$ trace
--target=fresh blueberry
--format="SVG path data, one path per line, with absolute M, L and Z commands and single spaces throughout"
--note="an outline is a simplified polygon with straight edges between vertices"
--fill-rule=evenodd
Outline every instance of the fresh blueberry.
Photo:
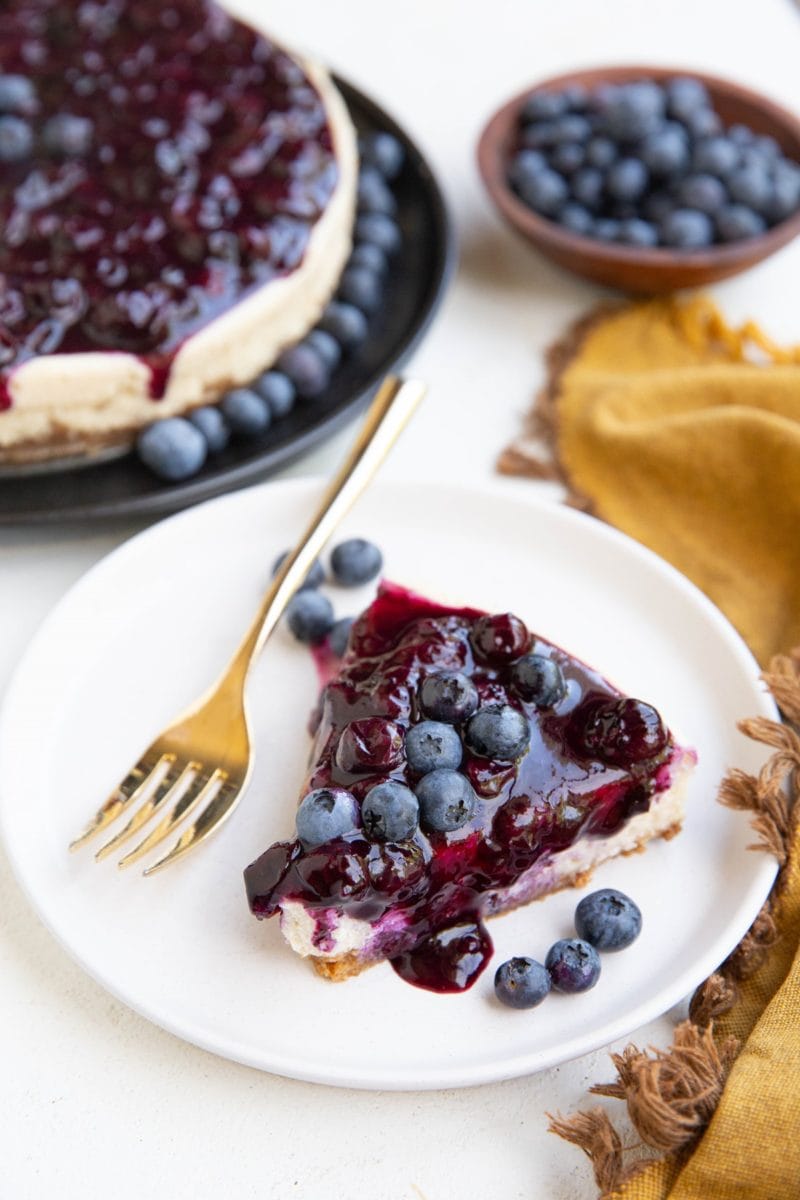
M 329 640 L 329 645 L 332 652 L 336 657 L 343 657 L 347 649 L 350 632 L 355 619 L 351 617 L 347 617 L 337 620 L 330 631 Z
M 647 189 L 649 179 L 647 169 L 640 159 L 629 157 L 621 159 L 609 168 L 606 184 L 609 195 L 616 200 L 634 202 L 641 198 Z
M 574 112 L 584 112 L 588 106 L 590 97 L 588 90 L 583 84 L 575 83 L 565 87 L 561 93 L 569 111 Z
M 493 703 L 481 709 L 470 718 L 465 728 L 465 740 L 469 749 L 477 756 L 494 760 L 510 762 L 515 761 L 527 750 L 530 740 L 530 726 L 525 716 L 511 706 Z
M 640 149 L 641 160 L 653 175 L 664 177 L 677 175 L 688 167 L 690 155 L 689 141 L 683 127 L 674 122 L 667 122 L 644 139 Z
M 187 419 L 180 417 L 173 417 L 157 421 L 139 433 L 136 445 L 139 458 L 157 476 L 172 483 L 194 476 L 204 464 L 207 453 L 206 440 L 198 428 Z
M 442 671 L 427 675 L 423 681 L 420 690 L 420 703 L 424 713 L 435 720 L 455 724 L 464 721 L 477 710 L 479 702 L 478 692 L 470 677 L 460 672 L 452 671 Z
M 698 141 L 693 152 L 693 168 L 700 173 L 708 173 L 718 177 L 727 176 L 739 165 L 741 157 L 740 149 L 730 136 L 715 136 Z
M 378 212 L 393 218 L 397 210 L 397 203 L 382 174 L 375 167 L 364 167 L 359 174 L 357 189 L 357 204 L 359 212 Z
M 680 206 L 713 215 L 722 208 L 728 199 L 726 190 L 720 180 L 709 174 L 698 174 L 689 176 L 680 182 L 677 188 L 676 195 Z
M 577 938 L 559 940 L 548 951 L 545 962 L 553 987 L 564 993 L 579 993 L 589 990 L 597 983 L 601 968 L 600 959 L 595 947 L 588 942 Z
M 278 419 L 287 415 L 293 408 L 296 397 L 295 387 L 291 380 L 282 372 L 270 370 L 258 377 L 253 386 L 260 396 L 267 402 L 272 418 Z
M 0 163 L 10 164 L 21 161 L 30 155 L 33 149 L 34 139 L 32 130 L 28 122 L 17 116 L 0 116 Z
M 509 181 L 514 188 L 518 188 L 524 180 L 537 174 L 543 169 L 547 167 L 547 159 L 540 151 L 532 149 L 524 149 L 517 154 L 512 161 L 509 172 Z
M 91 148 L 94 136 L 93 122 L 88 118 L 69 113 L 58 113 L 45 122 L 42 132 L 42 141 L 45 148 L 50 154 L 68 157 L 74 157 L 87 154 Z
M 475 811 L 476 797 L 469 782 L 464 775 L 455 770 L 440 768 L 425 775 L 416 787 L 416 794 L 419 802 L 421 823 L 426 830 L 437 832 L 451 832 L 461 827 L 471 819 Z
M 405 153 L 402 143 L 394 136 L 385 132 L 376 132 L 362 136 L 359 141 L 359 146 L 362 164 L 376 168 L 386 179 L 393 180 L 400 174 L 405 160 Z
M 208 450 L 212 453 L 220 453 L 228 443 L 230 430 L 219 408 L 215 406 L 202 406 L 192 411 L 189 415 L 189 420 L 199 429 L 207 444 Z
M 523 127 L 520 137 L 520 143 L 525 148 L 541 150 L 553 147 L 561 140 L 558 123 L 553 120 L 534 123 Z
M 763 166 L 753 165 L 741 167 L 731 173 L 728 179 L 728 189 L 733 200 L 755 210 L 763 215 L 768 210 L 772 194 L 772 188 L 767 170 Z
M 276 367 L 292 381 L 298 395 L 305 399 L 312 399 L 323 393 L 329 384 L 330 370 L 325 360 L 315 347 L 307 341 L 303 341 L 286 349 L 278 357 Z
M 563 175 L 571 175 L 583 166 L 585 159 L 585 151 L 582 145 L 578 143 L 565 142 L 555 147 L 550 160 L 553 167 Z
M 8 74 L 0 76 L 0 113 L 29 116 L 34 114 L 38 107 L 38 99 L 33 82 L 28 78 L 21 75 Z
M 385 842 L 398 842 L 408 840 L 417 829 L 419 822 L 419 802 L 413 791 L 399 782 L 389 780 L 370 789 L 362 804 L 362 822 L 368 837 L 373 840 Z
M 620 221 L 618 239 L 622 244 L 640 247 L 655 247 L 658 242 L 658 233 L 654 224 L 641 218 L 633 217 Z
M 522 699 L 541 708 L 552 708 L 566 695 L 566 683 L 561 669 L 553 659 L 537 654 L 527 654 L 512 665 L 510 674 L 513 688 Z
M 690 117 L 699 109 L 707 108 L 710 104 L 710 96 L 704 84 L 696 78 L 690 77 L 676 77 L 667 81 L 664 88 L 667 99 L 667 105 L 670 115 L 682 120 Z
M 592 131 L 591 124 L 587 118 L 580 115 L 570 114 L 559 118 L 554 123 L 554 131 L 555 143 L 559 144 L 566 143 L 577 143 L 583 145 L 591 135 Z
M 551 990 L 550 976 L 543 965 L 528 957 L 515 957 L 498 966 L 494 979 L 494 988 L 497 999 L 502 1003 L 515 1009 L 525 1009 L 534 1007 L 540 1004 Z
M 534 175 L 523 180 L 519 186 L 519 193 L 524 202 L 536 211 L 548 216 L 553 215 L 558 211 L 568 198 L 568 187 L 563 178 L 556 172 L 549 168 L 545 168 Z
M 316 559 L 309 570 L 303 582 L 298 590 L 315 589 L 324 584 L 325 580 L 325 573 L 324 568 L 320 560 Z M 289 552 L 285 550 L 277 557 L 272 566 L 271 576 L 274 578 L 283 564 Z
M 620 222 L 612 218 L 602 218 L 595 221 L 592 231 L 592 236 L 601 241 L 608 242 L 615 242 L 618 240 L 620 231 Z
M 342 352 L 340 345 L 334 337 L 326 331 L 314 328 L 306 336 L 306 342 L 318 352 L 325 361 L 328 368 L 332 371 L 337 367 L 341 360 Z
M 750 128 L 742 124 L 738 123 L 729 127 L 727 131 L 727 137 L 737 146 L 742 149 L 752 146 L 755 136 Z
M 329 599 L 319 591 L 304 588 L 294 595 L 287 608 L 287 619 L 291 631 L 298 640 L 307 644 L 317 644 L 325 638 L 332 628 L 334 623 L 333 608 Z
M 731 242 L 757 236 L 765 231 L 766 224 L 762 217 L 751 209 L 741 204 L 724 206 L 716 215 L 716 226 L 719 237 L 724 242 Z
M 586 160 L 589 165 L 600 169 L 604 169 L 611 165 L 617 157 L 618 151 L 616 144 L 609 138 L 599 135 L 590 139 L 586 147 Z
M 222 414 L 233 432 L 244 437 L 256 436 L 266 431 L 271 422 L 271 414 L 267 402 L 253 390 L 246 388 L 236 388 L 227 393 L 221 401 Z
M 604 177 L 601 171 L 595 167 L 585 167 L 577 171 L 571 180 L 571 186 L 572 194 L 579 203 L 591 211 L 596 210 L 601 202 L 604 189 Z
M 319 327 L 333 336 L 345 350 L 352 350 L 365 341 L 369 331 L 368 321 L 363 312 L 355 306 L 338 301 L 332 301 L 325 309 L 319 322 Z
M 376 312 L 381 305 L 383 298 L 383 283 L 380 275 L 363 267 L 353 266 L 348 266 L 343 273 L 340 280 L 337 294 L 340 299 L 355 306 L 368 314 Z
M 767 165 L 774 165 L 781 156 L 781 152 L 780 147 L 775 139 L 768 135 L 760 135 L 755 138 L 751 149 L 760 156 Z
M 710 107 L 698 109 L 688 117 L 684 118 L 684 123 L 693 139 L 700 139 L 720 135 L 723 131 L 722 123 L 717 113 Z
M 406 735 L 406 755 L 409 766 L 415 773 L 426 774 L 439 768 L 447 768 L 453 770 L 459 767 L 463 754 L 463 750 L 460 737 L 452 725 L 430 720 L 425 720 L 409 728 Z
M 657 226 L 676 208 L 674 197 L 663 191 L 658 191 L 645 198 L 642 211 L 646 219 Z
M 563 91 L 539 91 L 531 94 L 525 101 L 521 110 L 520 117 L 523 123 L 554 119 L 568 112 L 569 102 Z
M 588 942 L 600 951 L 616 951 L 624 949 L 638 937 L 642 924 L 642 915 L 637 905 L 626 895 L 613 889 L 605 888 L 587 895 L 578 903 L 575 914 L 575 928 L 580 938 Z
M 768 218 L 774 222 L 780 221 L 793 214 L 800 206 L 800 168 L 785 161 L 776 167 L 773 180 L 773 193 L 769 205 Z
M 706 247 L 712 243 L 714 232 L 713 225 L 708 215 L 700 211 L 683 208 L 678 208 L 667 214 L 660 226 L 660 238 L 663 243 L 671 247 L 690 249 Z
M 572 202 L 567 202 L 558 214 L 558 220 L 561 225 L 575 233 L 586 235 L 590 234 L 593 224 L 593 218 L 588 209 L 579 204 Z
M 393 254 L 401 247 L 402 237 L 398 224 L 391 218 L 381 213 L 364 213 L 356 218 L 354 233 L 355 241 L 364 241 L 376 244 L 387 254 Z
M 363 538 L 351 538 L 337 545 L 331 553 L 331 569 L 335 581 L 342 586 L 350 587 L 367 583 L 379 574 L 383 565 L 383 557 L 379 547 Z
M 610 132 L 615 139 L 628 141 L 642 138 L 657 127 L 664 115 L 665 97 L 661 87 L 649 80 L 610 87 L 603 95 L 601 102 L 601 110 Z
M 309 792 L 303 799 L 297 811 L 296 826 L 298 837 L 305 849 L 312 849 L 333 839 L 341 837 L 353 832 L 358 828 L 358 805 L 352 794 L 346 790 L 334 788 L 321 788 Z
M 380 276 L 385 275 L 388 269 L 388 263 L 387 256 L 381 248 L 374 243 L 362 242 L 355 246 L 348 260 L 348 266 L 362 268 Z

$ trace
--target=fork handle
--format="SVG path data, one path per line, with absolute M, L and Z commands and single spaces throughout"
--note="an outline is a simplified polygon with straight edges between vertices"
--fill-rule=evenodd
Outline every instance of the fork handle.
M 274 629 L 291 599 L 331 535 L 372 478 L 425 395 L 427 386 L 420 381 L 388 376 L 380 387 L 368 410 L 362 427 L 347 457 L 327 488 L 317 510 L 305 531 L 278 571 L 226 674 L 232 676 L 240 672 L 243 684 L 250 664 Z

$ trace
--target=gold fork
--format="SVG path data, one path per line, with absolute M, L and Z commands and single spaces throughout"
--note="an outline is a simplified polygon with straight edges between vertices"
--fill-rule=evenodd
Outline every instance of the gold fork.
M 214 686 L 154 740 L 69 849 L 76 850 L 132 809 L 128 822 L 94 855 L 98 861 L 113 853 L 157 815 L 161 818 L 149 833 L 119 861 L 119 867 L 129 866 L 162 843 L 191 812 L 197 812 L 194 822 L 181 833 L 168 852 L 143 871 L 146 876 L 178 860 L 203 841 L 231 815 L 248 782 L 254 764 L 244 694 L 250 665 L 275 627 L 299 585 L 338 524 L 367 485 L 427 391 L 422 382 L 388 377 L 380 388 L 367 413 L 364 424 L 346 460 L 330 484 L 305 533 L 283 563 L 230 664 Z

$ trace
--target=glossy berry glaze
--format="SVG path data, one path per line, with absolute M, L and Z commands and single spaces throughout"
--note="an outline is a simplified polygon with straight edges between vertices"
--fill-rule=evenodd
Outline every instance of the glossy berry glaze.
M 0 11 L 0 74 L 27 76 L 36 88 L 32 111 L 24 115 L 34 134 L 30 153 L 0 168 L 0 409 L 11 404 L 7 379 L 14 367 L 37 354 L 88 351 L 125 351 L 140 356 L 151 369 L 151 395 L 163 395 L 172 359 L 183 340 L 254 287 L 299 267 L 313 226 L 326 207 L 338 177 L 324 105 L 298 63 L 264 38 L 205 0 L 84 0 L 66 5 L 58 0 L 5 0 Z M 90 119 L 92 139 L 78 153 L 53 150 L 43 132 L 48 119 L 61 113 Z
M 402 753 L 401 734 L 420 719 L 419 688 L 426 675 L 437 670 L 459 670 L 471 676 L 483 705 L 501 701 L 525 713 L 531 726 L 530 749 L 515 763 L 492 762 L 465 752 L 461 766 L 479 798 L 474 817 L 453 833 L 416 833 L 411 841 L 395 844 L 370 842 L 361 831 L 305 851 L 298 841 L 275 844 L 244 872 L 250 907 L 258 918 L 275 915 L 285 901 L 296 900 L 315 916 L 314 946 L 322 953 L 332 950 L 331 934 L 340 913 L 368 922 L 373 930 L 367 959 L 389 958 L 398 974 L 411 983 L 439 992 L 463 991 L 475 981 L 491 956 L 492 944 L 482 918 L 507 905 L 507 893 L 534 866 L 583 837 L 612 835 L 629 817 L 647 810 L 653 795 L 671 786 L 671 762 L 680 753 L 661 720 L 639 723 L 635 708 L 593 670 L 543 639 L 529 635 L 519 645 L 519 627 L 502 619 L 496 647 L 484 646 L 497 665 L 482 656 L 482 614 L 473 609 L 449 609 L 395 586 L 384 583 L 376 600 L 352 628 L 348 651 L 337 673 L 325 684 L 311 726 L 315 737 L 308 788 L 346 787 L 360 802 L 373 785 L 390 777 L 414 788 L 420 778 L 410 771 Z M 511 681 L 509 655 L 530 651 L 551 657 L 561 666 L 567 693 L 549 710 L 520 700 Z M 354 770 L 354 745 L 364 766 Z M 604 759 L 597 753 L 604 736 Z

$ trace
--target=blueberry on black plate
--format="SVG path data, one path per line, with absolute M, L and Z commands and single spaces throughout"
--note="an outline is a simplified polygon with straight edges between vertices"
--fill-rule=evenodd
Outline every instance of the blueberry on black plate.
M 518 1009 L 532 1008 L 540 1004 L 551 990 L 551 981 L 547 970 L 543 965 L 528 957 L 515 957 L 498 966 L 494 979 L 494 990 L 498 1000 L 505 1005 Z
M 222 414 L 233 432 L 245 437 L 256 436 L 266 431 L 271 423 L 271 413 L 268 405 L 261 395 L 248 388 L 236 388 L 227 393 L 221 401 Z
M 359 141 L 359 146 L 362 163 L 366 166 L 375 167 L 385 179 L 392 180 L 399 175 L 404 163 L 405 152 L 401 142 L 391 134 L 384 132 L 376 132 L 371 134 L 364 135 Z
M 381 571 L 383 564 L 383 556 L 378 547 L 365 539 L 353 538 L 341 543 L 334 548 L 331 554 L 331 569 L 335 581 L 342 586 L 357 586 L 373 580 Z
M 142 462 L 159 477 L 170 482 L 181 481 L 197 473 L 205 461 L 207 453 L 206 439 L 201 432 L 190 420 L 180 417 L 172 417 L 155 422 L 140 433 L 136 444 L 137 452 Z
M 305 399 L 312 399 L 320 395 L 327 388 L 330 378 L 330 368 L 324 357 L 309 341 L 305 340 L 283 351 L 277 361 L 277 368 L 291 380 L 299 396 Z
M 299 807 L 296 818 L 296 826 L 298 837 L 306 849 L 311 849 L 333 839 L 355 831 L 358 826 L 358 808 L 356 800 L 350 792 L 342 789 L 323 788 L 314 790 L 305 796 Z
M 363 342 L 368 334 L 368 323 L 365 314 L 353 305 L 340 301 L 333 301 L 328 304 L 319 321 L 319 328 L 331 334 L 345 350 L 352 350 Z
M 562 992 L 569 993 L 579 993 L 591 989 L 598 981 L 601 968 L 600 960 L 597 950 L 589 942 L 576 938 L 559 940 L 549 949 L 545 962 L 553 987 Z
M 211 453 L 220 453 L 228 443 L 230 431 L 220 409 L 215 406 L 202 406 L 192 411 L 189 415 L 189 420 L 202 434 Z
M 617 951 L 626 948 L 639 936 L 642 924 L 642 915 L 637 905 L 625 893 L 606 888 L 589 894 L 580 901 L 575 911 L 575 927 L 579 937 L 601 951 Z
M 294 595 L 287 608 L 287 620 L 292 633 L 299 641 L 309 644 L 319 644 L 327 635 L 334 625 L 334 613 L 330 600 L 318 591 L 307 589 L 299 591 Z
M 260 396 L 265 400 L 274 419 L 278 419 L 288 414 L 294 406 L 296 395 L 294 384 L 284 373 L 273 370 L 269 370 L 258 377 L 253 386 Z

